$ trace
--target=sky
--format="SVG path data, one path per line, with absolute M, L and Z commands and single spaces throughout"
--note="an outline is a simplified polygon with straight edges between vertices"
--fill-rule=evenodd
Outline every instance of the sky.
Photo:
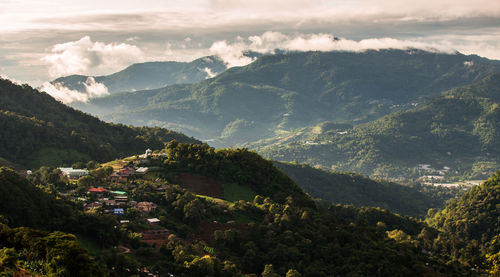
M 270 54 L 276 49 L 303 51 L 315 50 L 324 51 L 340 50 L 361 51 L 366 49 L 401 48 L 415 47 L 437 52 L 475 54 L 492 59 L 500 59 L 500 0 L 422 0 L 418 1 L 370 0 L 331 1 L 321 0 L 232 0 L 119 0 L 87 0 L 83 1 L 53 0 L 49 1 L 35 0 L 0 0 L 0 75 L 21 83 L 39 86 L 58 77 L 76 74 L 96 76 L 114 73 L 133 63 L 152 61 L 189 61 L 207 55 L 219 55 L 229 67 L 245 65 L 253 61 L 242 54 L 249 50 Z M 88 79 L 88 86 L 100 92 L 93 79 Z

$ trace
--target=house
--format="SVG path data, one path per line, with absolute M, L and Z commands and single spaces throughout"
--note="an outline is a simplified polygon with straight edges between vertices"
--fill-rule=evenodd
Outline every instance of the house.
M 120 196 L 114 196 L 114 199 L 117 204 L 123 204 L 128 202 L 128 196 L 118 195 Z
M 161 221 L 157 218 L 148 218 L 147 220 L 149 224 L 154 225 L 159 223 Z
M 107 192 L 107 189 L 100 187 L 96 188 L 91 188 L 86 192 L 89 194 L 93 194 L 97 196 L 98 197 L 102 197 L 103 194 Z
M 124 215 L 124 209 L 122 208 L 116 208 L 112 210 L 113 215 Z
M 424 183 L 434 183 L 438 181 L 444 181 L 445 177 L 446 176 L 436 175 L 425 175 L 427 176 L 422 176 L 417 179 L 417 181 Z
M 141 160 L 137 160 L 134 162 L 136 166 L 140 166 L 139 167 L 143 165 L 149 165 L 151 164 L 151 160 L 147 159 L 139 159 Z
M 88 170 L 81 169 L 65 168 L 62 167 L 58 168 L 62 173 L 65 176 L 69 179 L 78 179 L 89 174 Z
M 149 170 L 149 168 L 145 167 L 140 167 L 136 169 L 135 174 L 138 175 L 142 175 L 146 174 Z
M 151 156 L 153 153 L 153 151 L 152 150 L 148 148 L 145 152 L 145 155 L 144 155 L 146 158 Z
M 104 200 L 103 203 L 107 206 L 116 206 L 120 204 L 115 201 L 117 200 Z
M 128 164 L 128 165 L 111 174 L 108 178 L 108 182 L 109 181 L 113 183 L 124 183 L 128 181 L 135 173 L 135 169 L 133 164 Z
M 154 203 L 150 202 L 140 202 L 138 203 L 137 203 L 136 207 L 139 211 L 147 213 L 147 212 L 154 211 L 157 207 L 158 206 Z
M 101 194 L 108 191 L 107 190 L 107 189 L 100 187 L 96 188 L 91 188 L 87 191 L 90 193 L 96 193 Z
M 102 207 L 102 204 L 97 202 L 94 202 L 90 203 L 84 206 L 84 210 L 87 211 L 94 209 L 96 209 Z

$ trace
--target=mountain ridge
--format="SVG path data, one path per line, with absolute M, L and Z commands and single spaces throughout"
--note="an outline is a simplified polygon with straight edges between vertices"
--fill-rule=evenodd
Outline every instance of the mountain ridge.
M 324 121 L 332 121 L 351 124 L 358 124 L 376 119 L 391 112 L 408 108 L 446 90 L 481 79 L 498 70 L 499 63 L 472 55 L 431 53 L 419 50 L 370 50 L 358 53 L 337 51 L 331 52 L 302 52 L 262 56 L 247 66 L 231 68 L 216 77 L 192 84 L 170 86 L 154 90 L 127 92 L 93 100 L 80 108 L 98 115 L 105 120 L 130 124 L 169 127 L 205 139 L 211 139 L 214 146 L 230 146 L 274 136 L 278 133 L 317 124 Z
M 216 75 L 224 71 L 226 67 L 223 61 L 216 56 L 206 56 L 194 60 L 190 62 L 160 61 L 148 62 L 133 64 L 120 71 L 107 75 L 97 76 L 73 75 L 57 78 L 50 83 L 55 84 L 57 83 L 72 90 L 83 92 L 87 90 L 84 84 L 90 76 L 98 83 L 104 84 L 110 94 L 122 91 L 131 91 L 148 89 L 152 89 L 174 84 L 189 83 L 197 82 Z
M 12 162 L 28 168 L 36 168 L 42 165 L 50 165 L 55 166 L 70 165 L 74 162 L 93 160 L 101 161 L 127 155 L 141 153 L 148 148 L 158 149 L 163 147 L 164 143 L 174 139 L 182 141 L 200 143 L 196 140 L 179 133 L 159 128 L 137 127 L 129 127 L 119 124 L 105 123 L 94 117 L 69 107 L 57 101 L 44 92 L 40 92 L 26 85 L 21 86 L 4 79 L 0 79 L 0 125 L 2 132 L 0 139 L 0 157 Z
M 498 128 L 499 120 L 498 107 L 500 74 L 494 74 L 471 85 L 453 89 L 412 109 L 396 112 L 376 120 L 347 129 L 326 131 L 317 133 L 314 128 L 305 129 L 297 132 L 285 142 L 280 142 L 277 137 L 273 142 L 263 142 L 256 148 L 268 158 L 311 163 L 342 171 L 349 170 L 382 177 L 398 177 L 397 171 L 416 178 L 418 173 L 424 174 L 417 168 L 419 164 L 429 164 L 435 168 L 450 167 L 461 174 L 467 173 L 481 178 L 492 173 L 498 162 L 495 158 L 500 140 Z

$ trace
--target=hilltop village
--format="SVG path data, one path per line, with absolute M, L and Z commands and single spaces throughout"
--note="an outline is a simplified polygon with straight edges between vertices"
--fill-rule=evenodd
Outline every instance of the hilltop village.
M 86 213 L 110 214 L 116 217 L 118 222 L 125 228 L 133 227 L 134 231 L 140 229 L 138 233 L 141 240 L 149 245 L 164 245 L 168 240 L 170 234 L 168 230 L 159 226 L 160 221 L 155 212 L 158 205 L 152 202 L 134 198 L 130 191 L 138 186 L 142 180 L 156 181 L 159 185 L 160 181 L 155 175 L 153 165 L 159 162 L 166 154 L 154 153 L 148 148 L 144 154 L 112 162 L 94 170 L 72 168 L 58 168 L 68 181 L 67 186 L 77 188 L 59 194 L 81 204 Z M 163 183 L 154 189 L 158 192 L 164 192 L 167 186 Z M 82 196 L 82 187 L 87 188 L 84 194 Z M 125 253 L 131 250 L 123 247 Z

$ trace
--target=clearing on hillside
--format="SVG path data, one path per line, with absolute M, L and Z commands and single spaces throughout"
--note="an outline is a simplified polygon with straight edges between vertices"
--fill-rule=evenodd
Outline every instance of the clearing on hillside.
M 234 202 L 235 201 L 241 200 L 248 201 L 252 201 L 254 198 L 256 194 L 255 193 L 250 187 L 237 184 L 233 183 L 224 183 L 223 188 L 224 195 L 224 199 Z
M 178 180 L 182 187 L 196 194 L 204 195 L 217 198 L 223 198 L 224 194 L 222 184 L 218 180 L 199 175 L 187 173 L 180 173 L 176 179 Z

